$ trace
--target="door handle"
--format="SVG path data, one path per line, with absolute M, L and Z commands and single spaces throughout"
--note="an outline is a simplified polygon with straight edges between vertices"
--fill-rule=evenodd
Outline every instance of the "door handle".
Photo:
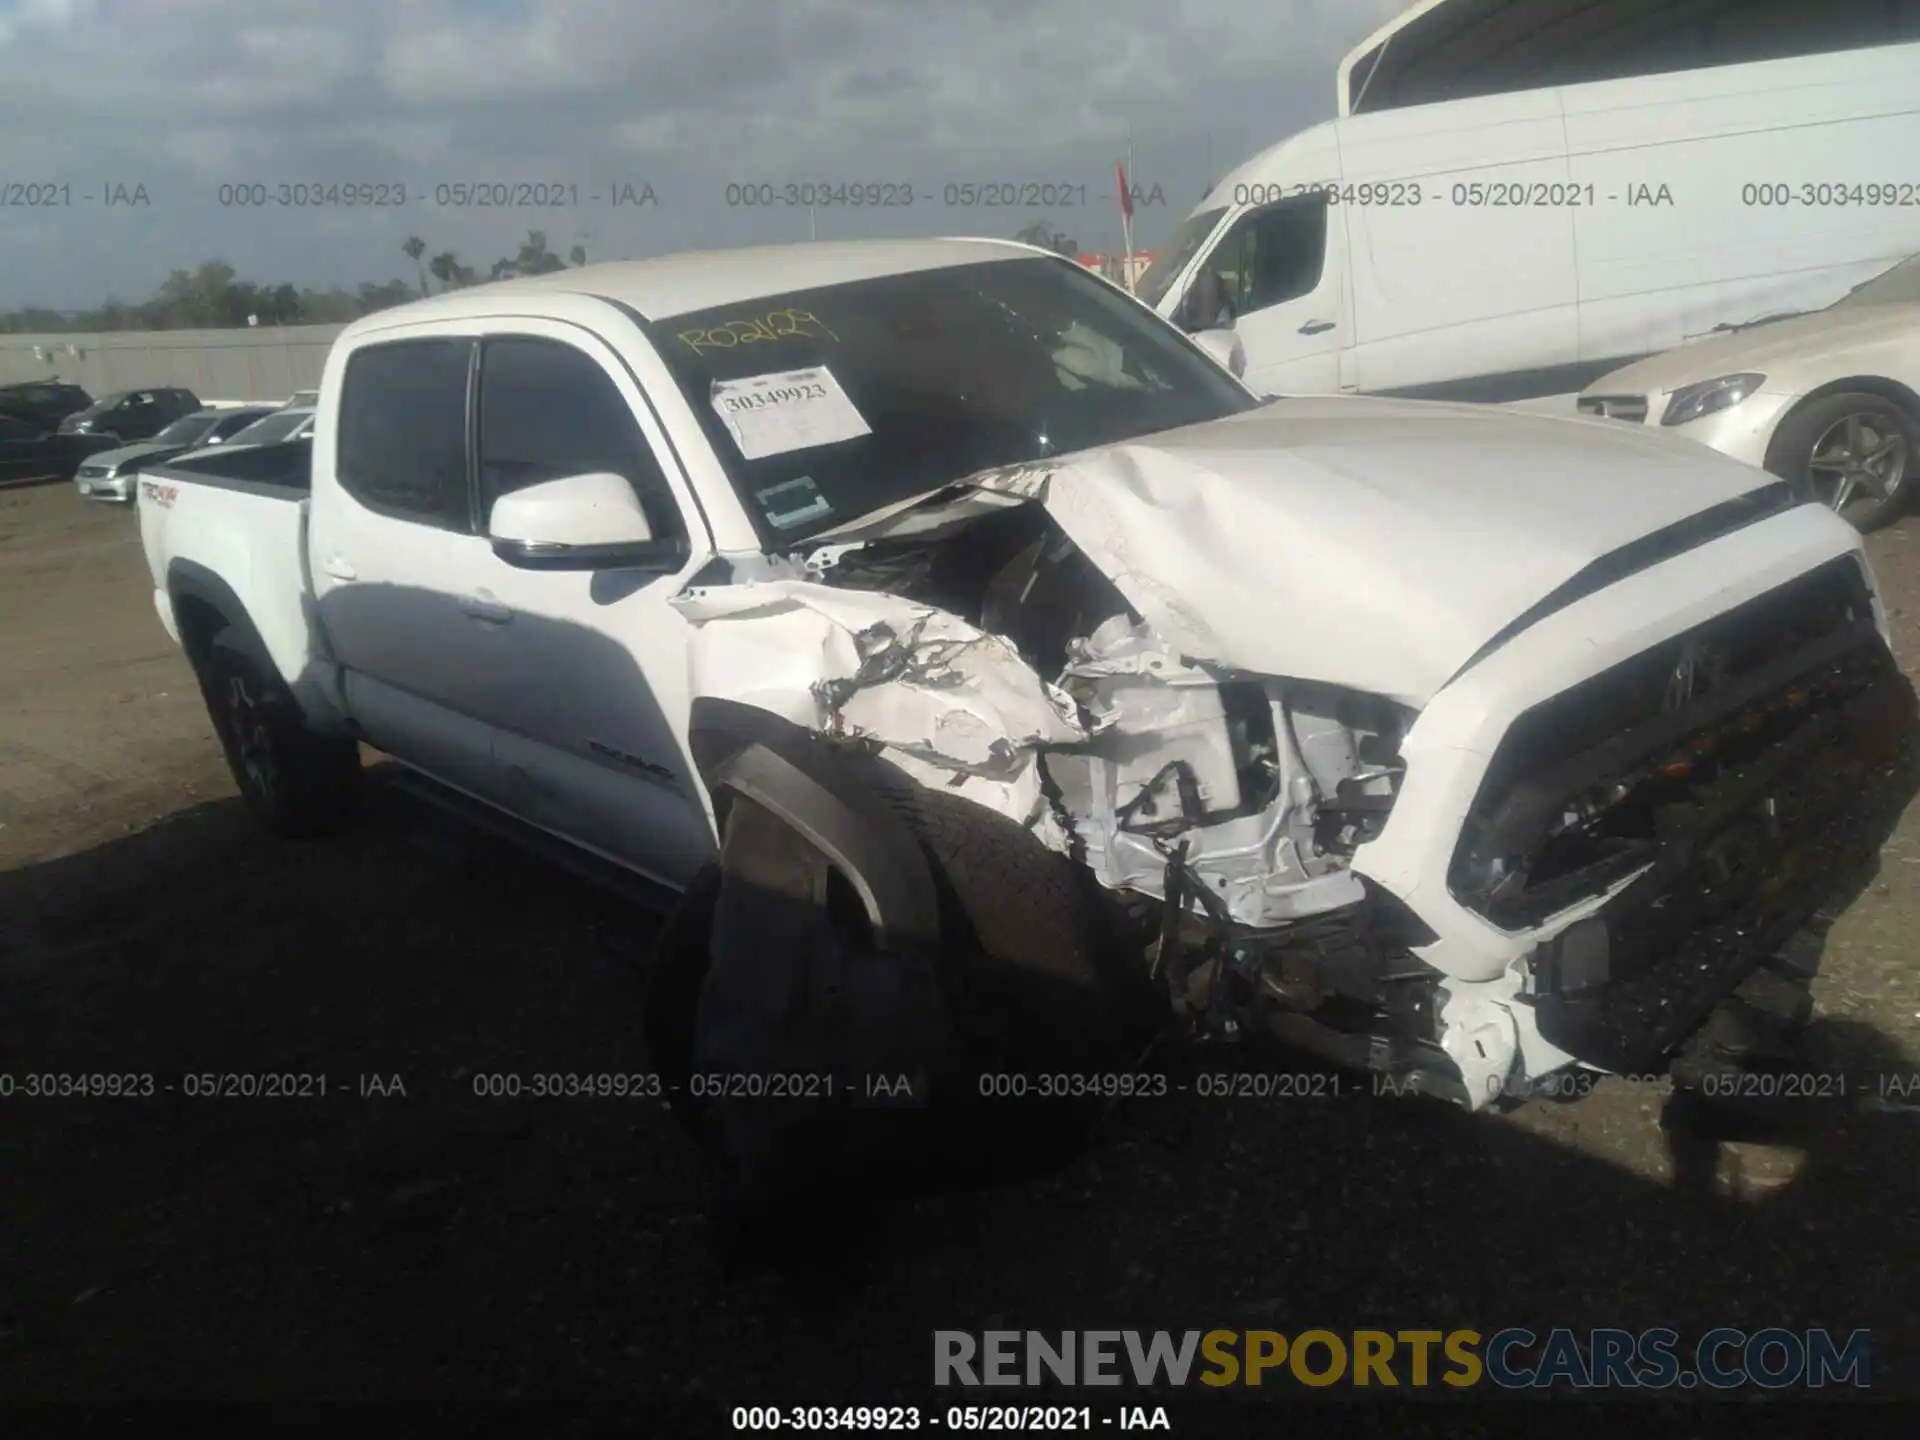
M 458 604 L 462 613 L 475 620 L 491 624 L 504 624 L 512 620 L 513 612 L 485 592 L 459 597 Z
M 342 557 L 336 554 L 329 557 L 322 565 L 323 572 L 330 577 L 344 581 L 351 581 L 357 579 L 357 571 Z
M 1298 332 L 1303 335 L 1313 335 L 1323 333 L 1335 328 L 1334 322 L 1322 321 L 1310 321 L 1300 326 Z

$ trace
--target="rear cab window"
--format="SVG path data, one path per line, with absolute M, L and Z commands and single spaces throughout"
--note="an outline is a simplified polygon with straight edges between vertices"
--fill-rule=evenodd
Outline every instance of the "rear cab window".
M 432 337 L 373 343 L 357 349 L 347 360 L 339 403 L 335 471 L 340 488 L 363 506 L 389 517 L 467 533 L 473 530 L 468 484 L 467 399 L 475 346 L 473 339 Z

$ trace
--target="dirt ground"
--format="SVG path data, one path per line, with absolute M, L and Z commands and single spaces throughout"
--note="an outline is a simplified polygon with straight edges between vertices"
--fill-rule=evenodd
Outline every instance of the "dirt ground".
M 481 1099 L 475 1080 L 498 1073 L 644 1073 L 635 967 L 653 920 L 439 816 L 382 782 L 363 825 L 329 842 L 280 846 L 258 836 L 235 797 L 190 674 L 155 620 L 133 515 L 84 503 L 66 485 L 0 491 L 0 1077 L 15 1077 L 0 1110 L 0 1398 L 103 1401 L 191 1395 L 249 1398 L 586 1397 L 722 1423 L 736 1403 L 930 1403 L 934 1328 L 1466 1328 L 1812 1326 L 1873 1330 L 1873 1393 L 1920 1395 L 1920 1300 L 1910 1281 L 1920 1227 L 1920 1094 L 1896 1094 L 1920 1069 L 1920 846 L 1910 813 L 1872 884 L 1830 933 L 1807 1064 L 1848 1076 L 1849 1098 L 1783 1105 L 1761 1139 L 1669 1141 L 1657 1088 L 1610 1080 L 1582 1099 L 1478 1117 L 1353 1092 L 1313 1099 L 1219 1100 L 1178 1092 L 1118 1110 L 1095 1148 L 1045 1178 L 904 1201 L 849 1231 L 823 1227 L 798 1254 L 743 1251 L 707 1219 L 690 1156 L 660 1101 Z M 1906 666 L 1920 666 L 1920 519 L 1871 540 Z M 189 1097 L 187 1077 L 210 1072 L 324 1075 L 324 1097 L 245 1099 Z M 28 1098 L 24 1077 L 51 1073 L 156 1076 L 150 1098 Z M 1185 1393 L 1168 1402 L 1180 1428 L 1196 1432 L 1233 1402 Z

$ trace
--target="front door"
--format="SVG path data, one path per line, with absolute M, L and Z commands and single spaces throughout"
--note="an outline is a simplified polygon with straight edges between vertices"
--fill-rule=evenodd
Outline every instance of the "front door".
M 713 852 L 706 801 L 680 740 L 689 706 L 688 625 L 666 602 L 712 554 L 705 527 L 634 377 L 607 343 L 576 324 L 517 318 L 492 321 L 481 352 L 478 415 L 478 514 L 485 519 L 503 494 L 543 481 L 600 471 L 622 475 L 636 491 L 658 539 L 689 538 L 690 558 L 674 573 L 524 570 L 488 555 L 481 578 L 498 611 L 487 651 L 503 682 L 486 690 L 487 711 L 507 802 L 514 814 L 672 885 L 684 885 Z
M 1344 229 L 1341 212 L 1320 192 L 1310 192 L 1247 211 L 1227 228 L 1193 274 L 1177 317 L 1184 329 L 1232 328 L 1241 339 L 1247 356 L 1245 383 L 1261 393 L 1336 393 L 1340 387 L 1339 358 L 1348 330 L 1344 304 Z

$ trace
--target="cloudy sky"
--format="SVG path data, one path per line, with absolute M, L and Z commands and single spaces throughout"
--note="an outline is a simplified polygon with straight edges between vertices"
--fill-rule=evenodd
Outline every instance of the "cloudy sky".
M 812 218 L 821 239 L 881 234 L 1011 233 L 1040 218 L 1092 250 L 1118 247 L 1112 166 L 1132 131 L 1136 184 L 1165 198 L 1136 212 L 1136 241 L 1157 243 L 1219 173 L 1280 136 L 1333 113 L 1336 62 L 1405 0 L 360 0 L 0 0 L 0 306 L 74 307 L 147 297 L 172 268 L 222 257 L 248 278 L 320 286 L 414 276 L 400 245 L 410 233 L 482 270 L 537 226 L 562 255 L 576 242 L 600 259 L 808 236 L 805 207 L 729 205 L 728 185 L 875 182 L 912 187 L 914 205 L 872 212 L 817 206 Z M 946 207 L 947 184 L 1032 181 L 1086 188 L 1043 210 Z M 280 185 L 405 185 L 406 206 L 372 210 L 279 206 Z M 578 203 L 546 208 L 463 208 L 452 186 L 536 181 Z M 266 209 L 222 205 L 222 185 L 264 186 Z M 67 187 L 52 207 L 19 205 L 29 185 Z M 148 204 L 107 205 L 105 197 L 139 186 Z

